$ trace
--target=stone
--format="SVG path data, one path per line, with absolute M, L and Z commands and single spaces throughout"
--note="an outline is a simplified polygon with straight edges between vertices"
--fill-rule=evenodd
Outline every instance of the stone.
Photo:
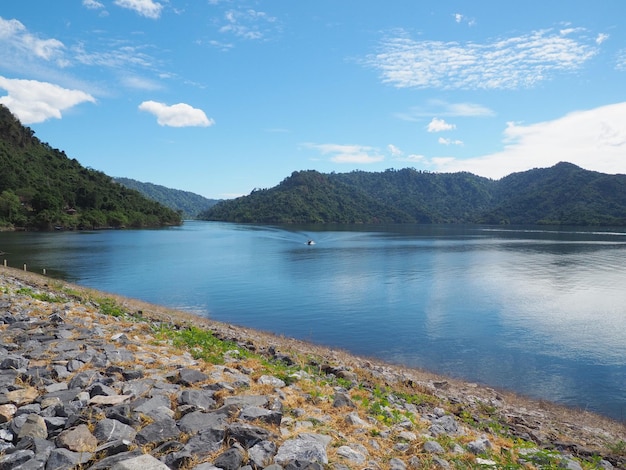
M 266 439 L 257 443 L 248 449 L 248 456 L 249 462 L 253 464 L 254 467 L 259 468 L 264 468 L 270 465 L 277 451 L 277 447 L 275 443 Z
M 242 463 L 244 458 L 244 454 L 242 450 L 236 447 L 232 447 L 222 453 L 214 459 L 213 463 L 215 466 L 224 470 L 238 470 Z
M 24 423 L 21 427 L 18 434 L 18 441 L 26 437 L 35 437 L 45 439 L 48 437 L 48 433 L 46 423 L 42 417 L 36 414 L 32 413 L 27 416 Z
M 144 445 L 150 443 L 155 444 L 159 444 L 165 441 L 177 438 L 181 432 L 177 426 L 175 420 L 171 418 L 164 418 L 148 425 L 139 431 L 136 435 L 136 442 L 140 445 Z
M 191 437 L 185 445 L 185 450 L 201 459 L 202 458 L 210 455 L 220 450 L 225 439 L 226 433 L 223 429 L 215 429 L 206 429 Z
M 202 382 L 206 381 L 208 379 L 208 375 L 198 370 L 188 368 L 184 368 L 179 370 L 178 377 L 178 383 L 187 386 L 193 385 Z
M 270 432 L 263 428 L 241 423 L 234 423 L 228 426 L 227 431 L 229 437 L 237 441 L 245 449 L 249 449 L 255 446 L 259 443 L 268 440 L 273 436 Z
M 333 407 L 337 408 L 346 407 L 353 408 L 357 407 L 347 394 L 342 392 L 337 392 L 334 396 L 333 403 Z
M 204 390 L 193 389 L 189 390 L 184 390 L 179 393 L 178 402 L 181 405 L 190 405 L 201 411 L 207 411 L 214 408 L 217 402 L 213 399 L 214 391 L 210 390 Z
M 93 434 L 99 443 L 123 440 L 134 440 L 136 433 L 135 429 L 130 426 L 115 419 L 105 418 L 106 419 L 99 420 L 94 429 Z
M 477 455 L 485 453 L 492 448 L 491 442 L 487 439 L 479 439 L 472 441 L 467 444 L 467 449 L 472 453 Z
M 39 394 L 38 389 L 31 387 L 23 388 L 6 392 L 4 395 L 6 402 L 14 404 L 20 406 L 31 403 L 38 398 Z
M 355 411 L 347 414 L 345 419 L 347 423 L 353 426 L 361 427 L 362 428 L 367 428 L 372 426 L 358 415 L 358 412 Z
M 31 450 L 17 450 L 17 451 L 4 455 L 0 456 L 0 470 L 13 470 L 18 466 L 34 458 L 35 453 Z
M 260 421 L 266 423 L 270 425 L 280 426 L 282 418 L 282 413 L 275 411 L 268 410 L 264 408 L 257 407 L 251 406 L 253 407 L 247 407 L 242 410 L 239 416 L 240 419 L 248 421 Z
M 340 446 L 337 450 L 337 455 L 345 459 L 354 464 L 361 465 L 365 463 L 366 459 L 366 455 L 356 450 L 355 450 L 348 446 Z
M 24 369 L 28 367 L 29 361 L 28 359 L 20 355 L 12 355 L 4 358 L 0 363 L 0 369 L 11 369 L 15 370 L 20 369 Z
M 445 452 L 444 448 L 437 442 L 432 440 L 429 440 L 423 443 L 423 450 L 428 453 L 431 454 L 444 454 Z
M 75 452 L 94 452 L 97 446 L 98 441 L 90 431 L 86 424 L 82 424 L 74 428 L 62 432 L 57 436 L 56 441 L 58 447 L 63 447 Z
M 392 458 L 389 462 L 389 469 L 392 470 L 406 470 L 407 467 L 405 463 L 401 460 L 397 458 Z
M 307 433 L 303 433 L 292 439 L 285 441 L 279 448 L 275 458 L 275 462 L 281 465 L 286 465 L 294 461 L 299 461 L 320 463 L 324 465 L 328 464 L 328 458 L 326 448 L 332 438 L 323 435 Z
M 119 462 L 110 467 L 111 470 L 169 470 L 169 467 L 154 457 L 148 454 L 144 454 L 139 456 L 133 457 Z
M 0 424 L 9 422 L 17 412 L 17 406 L 11 403 L 7 404 L 0 405 Z
M 70 469 L 87 462 L 92 459 L 92 454 L 83 452 L 74 452 L 64 448 L 57 448 L 52 450 L 46 464 L 46 470 L 65 470 Z
M 275 388 L 284 388 L 286 385 L 284 381 L 276 377 L 268 375 L 262 375 L 257 381 L 258 384 L 263 385 L 267 385 L 271 386 Z

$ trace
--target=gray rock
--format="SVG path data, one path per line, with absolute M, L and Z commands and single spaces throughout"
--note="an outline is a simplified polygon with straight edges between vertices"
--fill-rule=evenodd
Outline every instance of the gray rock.
M 356 405 L 354 403 L 346 393 L 341 392 L 337 392 L 334 396 L 333 405 L 333 407 L 338 408 L 343 407 L 356 408 Z
M 170 408 L 172 404 L 168 396 L 162 395 L 155 395 L 155 396 L 143 402 L 139 405 L 134 408 L 134 411 L 145 414 L 149 414 L 154 411 L 161 407 L 165 407 Z
M 227 425 L 229 417 L 228 413 L 196 411 L 187 414 L 178 421 L 178 425 L 181 431 L 186 433 L 193 434 L 209 429 L 225 429 Z
M 238 395 L 236 396 L 227 397 L 224 401 L 224 406 L 234 406 L 240 409 L 250 406 L 265 407 L 269 402 L 268 396 L 262 395 Z
M 428 453 L 433 454 L 443 454 L 446 452 L 445 451 L 441 445 L 437 442 L 435 441 L 429 440 L 423 443 L 423 450 Z
M 133 457 L 119 462 L 110 467 L 111 470 L 169 470 L 169 467 L 154 457 L 148 454 L 144 454 L 139 456 Z
M 271 441 L 266 440 L 257 443 L 248 449 L 248 454 L 249 462 L 253 464 L 256 468 L 264 468 L 270 465 L 277 451 L 277 447 L 275 443 Z
M 31 450 L 25 450 L 18 450 L 12 453 L 0 456 L 0 470 L 12 470 L 16 467 L 34 458 L 35 453 Z
M 202 390 L 193 389 L 189 390 L 184 390 L 179 394 L 178 401 L 179 405 L 190 405 L 199 410 L 207 411 L 215 407 L 216 401 L 213 399 L 214 391 L 210 390 Z
M 563 468 L 569 470 L 583 470 L 583 468 L 579 462 L 571 457 L 567 456 L 565 456 L 565 458 L 559 462 L 559 468 Z
M 429 432 L 435 437 L 443 434 L 456 435 L 461 435 L 464 433 L 453 416 L 449 415 L 445 415 L 432 421 L 432 425 L 429 429 Z
M 177 438 L 181 432 L 177 426 L 175 420 L 171 418 L 164 418 L 148 425 L 136 434 L 136 442 L 140 445 L 144 445 L 150 443 L 158 445 L 165 441 Z
M 18 434 L 18 440 L 22 439 L 26 437 L 33 437 L 45 439 L 48 437 L 48 433 L 46 424 L 43 417 L 33 413 L 28 415 L 27 416 L 23 424 L 21 427 Z
M 256 381 L 261 385 L 269 385 L 275 388 L 284 388 L 286 385 L 284 381 L 276 377 L 268 375 L 263 375 Z
M 206 381 L 209 377 L 204 373 L 196 369 L 184 368 L 179 370 L 178 377 L 178 383 L 187 386 L 193 385 L 197 383 Z
M 20 355 L 11 355 L 4 358 L 0 363 L 0 369 L 11 369 L 15 370 L 20 369 L 25 369 L 28 367 L 29 361 L 28 359 Z
M 364 464 L 366 460 L 366 455 L 348 446 L 340 446 L 337 450 L 337 455 L 347 460 L 352 463 L 360 465 Z
M 331 438 L 327 436 L 316 434 L 304 433 L 295 438 L 285 441 L 279 448 L 275 458 L 275 462 L 281 465 L 285 465 L 295 461 L 320 463 L 324 465 L 328 464 L 328 458 L 326 448 L 330 442 Z
M 401 460 L 397 458 L 392 458 L 389 462 L 389 469 L 392 470 L 406 470 L 407 467 L 405 463 Z
M 227 432 L 230 437 L 235 440 L 246 449 L 249 449 L 254 446 L 263 441 L 268 440 L 273 437 L 270 432 L 263 428 L 241 423 L 233 423 L 227 427 Z
M 73 377 L 68 384 L 68 389 L 84 389 L 101 378 L 102 378 L 101 374 L 94 370 L 89 370 L 80 372 Z
M 60 448 L 52 450 L 46 464 L 46 470 L 65 470 L 73 468 L 81 464 L 88 462 L 92 457 L 92 453 L 77 452 L 73 452 L 67 449 Z
M 242 450 L 236 447 L 231 447 L 216 458 L 213 463 L 215 466 L 224 470 L 238 470 L 242 463 L 244 458 L 244 454 Z
M 240 419 L 247 421 L 260 421 L 272 425 L 280 426 L 282 418 L 282 413 L 275 411 L 268 410 L 263 408 L 251 406 L 252 407 L 247 407 L 242 410 L 239 416 Z
M 476 455 L 485 453 L 492 448 L 491 442 L 487 439 L 478 439 L 467 444 L 467 446 L 469 451 Z
M 123 440 L 134 440 L 137 432 L 132 427 L 117 420 L 108 418 L 106 418 L 99 421 L 96 425 L 93 433 L 99 443 Z
M 190 438 L 185 445 L 185 450 L 201 459 L 214 453 L 221 449 L 223 443 L 226 435 L 225 430 L 216 428 L 212 429 L 206 429 L 195 435 Z

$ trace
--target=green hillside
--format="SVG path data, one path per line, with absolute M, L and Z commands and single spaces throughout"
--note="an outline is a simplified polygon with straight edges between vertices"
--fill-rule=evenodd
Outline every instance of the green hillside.
M 529 224 L 578 225 L 626 225 L 626 175 L 610 175 L 585 170 L 568 163 L 560 163 L 550 168 L 532 170 L 513 174 L 496 181 L 466 173 L 439 173 L 421 172 L 413 169 L 389 170 L 379 173 L 358 171 L 341 174 L 323 174 L 313 171 L 295 172 L 274 188 L 255 191 L 247 196 L 217 204 L 200 215 L 201 219 L 240 222 L 267 223 L 444 223 Z
M 22 125 L 5 106 L 0 105 L 0 227 L 45 230 L 56 228 L 71 229 L 85 229 L 133 227 L 150 227 L 181 224 L 181 217 L 177 212 L 144 197 L 138 192 L 114 183 L 110 177 L 99 171 L 83 167 L 77 160 L 68 158 L 64 152 L 53 148 L 35 137 L 31 129 Z
M 133 179 L 121 177 L 115 177 L 114 181 L 130 189 L 134 189 L 150 199 L 158 202 L 176 211 L 180 211 L 185 219 L 193 219 L 197 218 L 198 214 L 206 210 L 219 202 L 219 200 L 209 199 L 192 192 L 174 189 L 151 183 L 137 181 Z

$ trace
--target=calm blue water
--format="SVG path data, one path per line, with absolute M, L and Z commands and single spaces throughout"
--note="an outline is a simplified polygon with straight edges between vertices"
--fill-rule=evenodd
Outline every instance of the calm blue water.
M 32 272 L 46 268 L 51 275 L 94 288 L 198 313 L 218 320 L 253 327 L 473 381 L 601 413 L 622 421 L 626 418 L 626 233 L 622 231 L 594 231 L 582 229 L 508 228 L 453 226 L 327 227 L 323 230 L 307 227 L 278 228 L 189 221 L 182 227 L 159 230 L 43 233 L 0 233 L 0 249 L 11 266 L 20 267 L 26 262 Z M 316 240 L 316 246 L 306 246 L 308 237 Z

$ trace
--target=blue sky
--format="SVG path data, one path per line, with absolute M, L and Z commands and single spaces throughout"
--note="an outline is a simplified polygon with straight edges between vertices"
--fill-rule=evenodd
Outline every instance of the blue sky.
M 323 172 L 374 171 L 406 167 L 439 172 L 466 171 L 496 179 L 511 173 L 568 161 L 587 169 L 611 173 L 626 173 L 626 3 L 622 0 L 461 1 L 373 0 L 259 1 L 217 0 L 21 0 L 1 3 L 0 12 L 0 100 L 44 141 L 85 165 L 114 176 L 124 176 L 217 198 L 233 197 L 275 185 L 295 170 L 315 169 Z

